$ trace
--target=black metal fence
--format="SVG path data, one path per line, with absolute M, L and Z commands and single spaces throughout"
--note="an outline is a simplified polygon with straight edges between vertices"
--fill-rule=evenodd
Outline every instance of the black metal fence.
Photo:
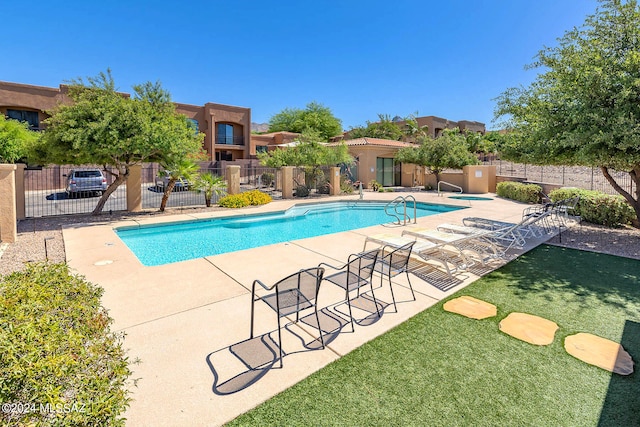
M 526 164 L 521 164 L 499 160 L 491 160 L 483 163 L 489 165 L 495 165 L 496 169 L 497 175 L 521 178 L 533 182 L 559 185 L 599 191 L 608 194 L 618 194 L 598 168 L 594 167 L 564 166 L 541 166 Z M 621 188 L 630 193 L 635 192 L 635 186 L 629 175 L 624 172 L 610 171 L 612 176 Z

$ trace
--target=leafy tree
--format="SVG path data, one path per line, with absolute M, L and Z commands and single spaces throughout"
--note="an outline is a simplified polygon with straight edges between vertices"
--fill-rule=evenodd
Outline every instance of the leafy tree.
M 298 133 L 302 133 L 315 130 L 322 140 L 327 141 L 332 137 L 342 133 L 342 122 L 334 116 L 330 109 L 316 102 L 310 102 L 304 110 L 296 108 L 287 108 L 271 117 L 269 121 L 269 132 L 286 131 Z
M 469 151 L 465 136 L 457 129 L 445 129 L 440 137 L 436 139 L 427 138 L 423 138 L 419 146 L 402 148 L 396 154 L 395 159 L 400 162 L 413 164 L 423 166 L 429 169 L 436 177 L 436 182 L 440 182 L 440 173 L 446 168 L 459 169 L 467 165 L 479 164 L 477 157 Z
M 511 160 L 539 164 L 578 165 L 598 167 L 612 187 L 626 199 L 636 212 L 635 226 L 640 228 L 640 104 L 638 95 L 640 91 L 640 9 L 636 0 L 602 0 L 594 15 L 589 16 L 581 27 L 566 32 L 555 47 L 546 47 L 540 51 L 531 67 L 545 69 L 529 87 L 509 88 L 497 99 L 496 119 L 503 118 L 505 127 L 512 131 L 509 140 L 501 149 L 502 156 Z M 623 189 L 611 175 L 610 170 L 626 171 L 636 187 L 633 194 Z
M 129 176 L 131 166 L 143 163 L 194 156 L 201 151 L 202 134 L 196 134 L 186 117 L 176 113 L 169 94 L 161 88 L 160 83 L 147 83 L 134 87 L 135 94 L 131 99 L 117 92 L 110 70 L 85 82 L 81 79 L 73 81 L 69 87 L 69 96 L 74 103 L 61 105 L 51 112 L 52 116 L 46 120 L 47 127 L 36 152 L 40 160 L 51 163 L 80 165 L 87 164 L 103 165 L 105 172 L 115 177 L 93 210 L 94 215 L 99 214 L 108 198 Z
M 352 164 L 354 160 L 348 151 L 348 147 L 343 142 L 336 145 L 328 145 L 320 141 L 320 136 L 314 132 L 306 132 L 301 135 L 299 144 L 295 146 L 257 154 L 262 165 L 269 167 L 278 168 L 284 166 L 296 166 L 305 168 L 306 181 L 307 185 L 319 176 L 319 168 L 323 166 L 332 166 L 340 164 Z
M 37 132 L 29 130 L 28 124 L 13 120 L 9 120 L 5 119 L 4 115 L 0 113 L 0 163 L 13 163 L 26 157 L 29 150 L 37 141 L 40 135 Z
M 221 177 L 208 172 L 204 172 L 199 174 L 195 181 L 194 186 L 196 188 L 203 192 L 205 197 L 205 203 L 207 207 L 211 207 L 211 201 L 214 194 L 219 195 L 226 193 L 226 181 Z
M 404 119 L 403 132 L 403 140 L 410 142 L 415 142 L 429 136 L 428 131 L 428 126 L 420 126 L 417 121 L 417 113 L 410 115 Z
M 170 194 L 174 190 L 176 183 L 180 181 L 184 185 L 193 180 L 199 170 L 199 166 L 191 160 L 186 158 L 183 158 L 178 160 L 169 162 L 163 161 L 159 162 L 160 166 L 164 169 L 160 175 L 168 177 L 168 181 L 164 191 L 159 209 L 162 213 L 165 210 Z
M 354 127 L 349 130 L 348 134 L 351 139 L 368 137 L 373 138 L 396 140 L 401 140 L 404 134 L 402 128 L 395 122 L 391 119 L 389 115 L 378 114 L 378 122 L 373 122 L 367 121 L 365 126 Z

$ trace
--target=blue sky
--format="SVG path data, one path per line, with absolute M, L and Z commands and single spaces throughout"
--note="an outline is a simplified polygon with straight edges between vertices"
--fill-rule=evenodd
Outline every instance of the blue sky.
M 253 122 L 267 122 L 271 116 L 288 107 L 304 108 L 311 100 L 326 105 L 343 123 L 344 130 L 376 120 L 378 114 L 406 116 L 417 112 L 421 116 L 434 115 L 453 120 L 483 121 L 491 130 L 495 98 L 509 87 L 530 84 L 538 71 L 523 69 L 543 46 L 552 46 L 564 32 L 580 24 L 597 9 L 597 0 L 414 0 L 268 1 L 216 0 L 187 2 L 163 1 L 38 1 L 2 3 L 4 41 L 0 45 L 0 80 L 51 87 L 77 77 L 93 76 L 111 67 L 118 89 L 129 93 L 133 84 L 159 80 L 177 102 L 200 105 L 209 102 L 251 107 Z

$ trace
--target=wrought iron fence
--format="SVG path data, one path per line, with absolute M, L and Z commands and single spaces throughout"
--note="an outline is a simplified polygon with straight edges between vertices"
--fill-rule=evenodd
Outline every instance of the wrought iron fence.
M 566 166 L 541 166 L 526 164 L 521 164 L 499 160 L 491 160 L 483 163 L 487 165 L 495 165 L 497 174 L 501 176 L 508 176 L 525 179 L 528 181 L 542 183 L 559 185 L 599 191 L 608 194 L 618 194 L 598 168 L 592 167 Z M 626 172 L 610 171 L 617 184 L 626 191 L 631 193 L 635 191 L 634 183 Z
M 101 194 L 100 190 L 83 191 L 83 190 L 76 191 L 68 186 L 72 170 L 93 168 L 89 166 L 78 167 L 66 166 L 52 166 L 40 168 L 24 169 L 25 213 L 26 218 L 71 214 L 89 213 L 93 211 L 97 205 Z M 109 198 L 103 208 L 104 212 L 126 210 L 126 185 L 122 184 Z M 108 185 L 114 180 L 111 175 L 104 174 Z M 92 167 L 96 169 L 103 169 L 98 167 Z

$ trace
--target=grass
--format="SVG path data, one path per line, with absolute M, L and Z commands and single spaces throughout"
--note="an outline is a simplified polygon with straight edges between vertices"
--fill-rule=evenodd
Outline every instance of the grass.
M 498 305 L 498 316 L 478 321 L 443 311 L 441 302 L 378 338 L 362 346 L 232 422 L 228 425 L 487 425 L 640 426 L 640 376 L 637 365 L 640 358 L 640 261 L 544 245 L 474 283 L 453 296 L 470 295 Z M 634 359 L 636 372 L 629 376 L 620 376 L 586 364 L 567 354 L 563 347 L 564 337 L 579 332 L 589 332 L 621 343 Z M 534 314 L 556 322 L 560 328 L 550 346 L 537 346 L 522 342 L 498 331 L 498 322 L 513 311 Z

